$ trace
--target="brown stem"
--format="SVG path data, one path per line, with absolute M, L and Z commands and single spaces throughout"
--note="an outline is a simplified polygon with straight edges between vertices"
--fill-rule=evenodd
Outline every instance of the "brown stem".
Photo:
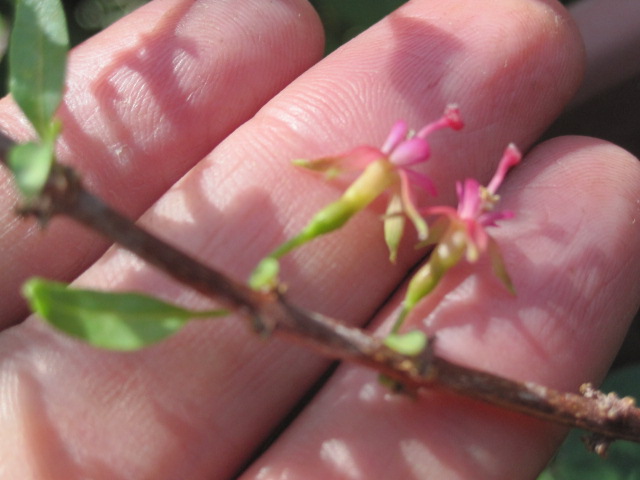
M 449 362 L 433 353 L 433 339 L 424 353 L 418 356 L 404 356 L 386 347 L 379 339 L 320 314 L 304 310 L 291 304 L 279 292 L 267 293 L 257 292 L 194 259 L 143 229 L 85 190 L 79 178 L 72 169 L 55 164 L 42 195 L 22 210 L 23 214 L 34 215 L 44 222 L 56 214 L 66 215 L 94 230 L 131 251 L 177 280 L 237 310 L 250 319 L 253 328 L 263 334 L 274 333 L 309 347 L 327 356 L 350 361 L 373 369 L 407 389 L 415 391 L 425 388 L 439 387 L 498 406 L 571 427 L 583 428 L 594 433 L 588 446 L 602 455 L 614 438 L 640 442 L 640 411 L 630 397 L 620 399 L 614 394 L 605 395 L 586 384 L 582 386 L 580 394 L 563 393 L 529 382 L 517 382 Z M 4 144 L 0 134 L 0 156 Z
M 595 389 L 588 383 L 581 385 L 579 394 L 559 392 L 532 382 L 518 382 L 453 363 L 434 355 L 431 366 L 434 371 L 435 383 L 450 390 L 485 402 L 556 423 L 589 431 L 594 434 L 588 444 L 589 448 L 603 456 L 609 444 L 616 439 L 640 442 L 640 409 L 636 408 L 634 399 L 630 397 L 619 398 L 615 393 L 605 394 Z
M 124 247 L 158 268 L 168 273 L 177 280 L 195 289 L 208 295 L 214 294 L 229 307 L 254 312 L 260 303 L 260 294 L 208 267 L 148 232 L 107 205 L 100 199 L 85 190 L 80 179 L 71 168 L 56 163 L 51 172 L 43 193 L 22 210 L 21 214 L 34 215 L 45 224 L 53 215 L 60 214 L 66 215 Z

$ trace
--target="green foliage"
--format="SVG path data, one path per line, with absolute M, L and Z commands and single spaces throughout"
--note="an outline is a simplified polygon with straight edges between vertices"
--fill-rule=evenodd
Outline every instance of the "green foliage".
M 176 332 L 192 318 L 206 318 L 217 317 L 228 314 L 223 310 L 218 310 L 198 312 L 189 310 L 137 293 L 115 293 L 71 288 L 67 285 L 38 278 L 32 278 L 23 286 L 23 293 L 28 300 L 33 311 L 59 330 L 85 341 L 93 346 L 115 350 L 136 350 L 162 340 Z
M 310 0 L 310 2 L 318 12 L 325 27 L 326 43 L 326 54 L 331 52 L 407 2 L 407 0 Z M 577 0 L 561 0 L 564 5 L 572 3 Z
M 623 441 L 615 441 L 609 449 L 607 458 L 602 458 L 592 453 L 587 451 L 580 437 L 586 433 L 575 429 L 570 434 L 554 459 L 543 473 L 539 476 L 537 480 L 640 480 L 640 444 Z M 621 396 L 629 395 L 640 399 L 640 363 L 614 371 L 605 381 L 602 387 L 603 391 L 615 391 Z
M 73 12 L 73 19 L 78 23 L 77 27 L 82 30 L 95 32 L 103 29 L 107 27 L 124 16 L 130 13 L 135 9 L 145 4 L 149 0 L 74 0 L 72 3 L 67 0 L 64 3 L 74 7 Z
M 9 53 L 9 87 L 14 99 L 34 127 L 41 140 L 15 147 L 9 154 L 9 165 L 15 176 L 17 184 L 22 193 L 28 198 L 39 194 L 45 184 L 54 160 L 54 150 L 55 142 L 60 130 L 60 124 L 52 119 L 63 96 L 67 52 L 69 43 L 64 13 L 60 0 L 17 0 L 13 28 L 11 35 Z
M 9 87 L 14 99 L 31 122 L 41 139 L 48 139 L 55 135 L 51 120 L 61 101 L 64 84 L 67 52 L 69 43 L 64 13 L 60 0 L 17 0 L 15 14 L 10 43 L 9 63 L 10 69 Z
M 329 53 L 360 33 L 406 2 L 406 0 L 313 0 L 311 2 L 319 13 L 325 27 L 326 41 L 326 52 Z

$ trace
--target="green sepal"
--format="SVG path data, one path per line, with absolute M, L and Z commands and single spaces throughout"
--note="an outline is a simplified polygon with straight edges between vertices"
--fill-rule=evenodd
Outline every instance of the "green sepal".
M 429 235 L 429 227 L 427 223 L 415 206 L 408 193 L 408 188 L 404 193 L 402 200 L 404 213 L 410 220 L 413 224 L 420 241 L 425 241 Z
M 504 285 L 512 295 L 516 295 L 516 291 L 505 264 L 498 244 L 492 237 L 489 237 L 488 242 L 488 253 L 490 257 L 492 268 L 495 275 Z
M 191 311 L 142 294 L 109 292 L 72 288 L 62 283 L 49 281 L 39 278 L 31 278 L 23 285 L 23 292 L 33 311 L 53 326 L 69 335 L 80 339 L 94 346 L 112 350 L 128 351 L 143 348 L 166 338 L 179 330 L 191 319 L 217 317 L 229 314 L 226 310 Z
M 414 356 L 423 352 L 427 346 L 428 340 L 425 332 L 414 330 L 403 334 L 391 333 L 383 340 L 384 345 L 393 350 L 401 354 L 409 356 Z
M 342 173 L 342 169 L 338 165 L 339 159 L 329 157 L 315 160 L 301 159 L 296 159 L 292 161 L 293 165 L 313 171 L 324 173 L 325 178 L 329 180 L 336 178 Z
M 402 213 L 402 203 L 401 199 L 398 195 L 394 195 L 389 202 L 383 221 L 384 229 L 384 238 L 389 251 L 389 258 L 391 263 L 395 263 L 397 259 L 397 253 L 404 231 L 406 220 Z

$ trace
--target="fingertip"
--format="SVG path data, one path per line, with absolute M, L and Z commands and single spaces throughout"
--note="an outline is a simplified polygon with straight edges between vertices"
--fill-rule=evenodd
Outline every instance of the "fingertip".
M 518 321 L 523 322 L 538 345 L 539 351 L 531 350 L 530 355 L 545 358 L 536 371 L 541 377 L 536 379 L 563 389 L 571 388 L 581 381 L 597 381 L 604 375 L 624 336 L 628 325 L 638 308 L 638 288 L 635 280 L 640 263 L 640 162 L 629 152 L 604 140 L 567 135 L 544 142 L 530 152 L 521 166 L 514 170 L 501 191 L 504 206 L 515 211 L 515 218 L 494 232 L 504 249 L 519 295 L 510 308 L 522 311 Z M 558 352 L 574 361 L 558 363 Z
M 613 192 L 622 193 L 630 199 L 634 200 L 640 190 L 640 161 L 633 154 L 621 147 L 605 140 L 584 136 L 568 135 L 547 140 L 534 148 L 527 157 L 527 164 L 535 170 L 547 168 L 547 165 L 554 163 L 564 166 L 563 170 L 568 170 L 563 173 L 559 170 L 555 175 L 557 181 L 568 181 L 577 189 L 584 189 L 590 191 L 592 196 L 602 195 L 608 198 Z

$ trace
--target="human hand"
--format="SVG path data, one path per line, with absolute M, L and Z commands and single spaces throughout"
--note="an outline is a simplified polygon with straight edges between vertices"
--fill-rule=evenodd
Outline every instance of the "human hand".
M 434 136 L 429 171 L 442 192 L 437 202 L 453 202 L 453 180 L 470 176 L 486 181 L 506 144 L 512 141 L 525 150 L 570 98 L 579 81 L 582 66 L 580 41 L 568 18 L 553 2 L 495 0 L 480 13 L 472 0 L 452 4 L 425 0 L 409 4 L 294 81 L 252 117 L 253 112 L 320 56 L 320 27 L 304 2 L 188 2 L 164 0 L 150 4 L 79 48 L 74 55 L 63 117 L 65 130 L 60 159 L 78 166 L 99 194 L 134 217 L 168 189 L 140 221 L 159 235 L 237 278 L 245 278 L 263 254 L 298 230 L 315 211 L 335 197 L 337 188 L 289 165 L 289 160 L 343 151 L 359 143 L 379 143 L 397 117 L 417 127 L 438 116 L 446 103 L 457 101 L 466 121 L 465 131 Z M 162 344 L 130 355 L 96 350 L 59 335 L 32 319 L 0 335 L 2 358 L 4 453 L 1 464 L 9 478 L 227 478 L 253 462 L 242 478 L 531 478 L 544 464 L 563 433 L 556 427 L 441 392 L 428 392 L 417 400 L 390 395 L 369 371 L 342 366 L 265 455 L 253 460 L 254 452 L 327 368 L 327 362 L 294 346 L 254 338 L 236 318 L 195 324 Z M 459 362 L 507 376 L 568 390 L 603 375 L 636 306 L 637 288 L 630 280 L 638 267 L 637 205 L 635 197 L 640 179 L 637 162 L 622 150 L 597 140 L 563 137 L 535 148 L 502 187 L 502 207 L 515 210 L 517 217 L 495 230 L 519 295 L 512 299 L 481 264 L 477 270 L 458 266 L 408 320 L 438 334 L 438 352 Z M 366 211 L 342 231 L 296 252 L 282 262 L 291 300 L 355 325 L 371 318 L 420 256 L 406 244 L 397 266 L 389 266 L 377 212 Z M 9 214 L 16 197 L 5 187 L 2 199 L 6 234 L 2 239 L 3 291 L 18 291 L 21 279 L 34 273 L 71 278 L 101 251 L 93 236 L 56 218 L 42 235 L 34 225 L 17 224 Z M 113 248 L 79 279 L 82 284 L 111 289 L 144 290 L 195 308 L 207 302 L 123 252 Z M 23 134 L 8 101 L 1 116 L 6 131 Z M 18 299 L 6 295 L 6 324 L 20 317 Z M 392 321 L 400 297 L 394 297 L 373 322 Z M 213 148 L 181 181 L 168 187 Z

